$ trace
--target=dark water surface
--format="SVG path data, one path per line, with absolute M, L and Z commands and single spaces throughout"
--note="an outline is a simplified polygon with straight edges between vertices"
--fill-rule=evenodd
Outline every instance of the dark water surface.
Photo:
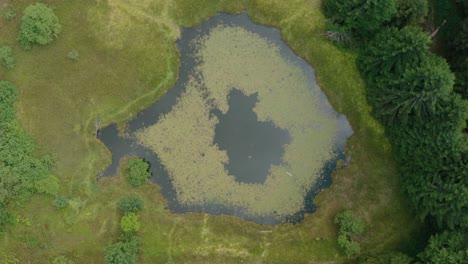
M 196 27 L 184 29 L 181 38 L 177 43 L 181 56 L 181 66 L 178 80 L 173 88 L 169 89 L 167 93 L 152 105 L 127 122 L 125 137 L 119 136 L 117 126 L 113 124 L 101 130 L 99 138 L 112 151 L 112 164 L 102 172 L 100 176 L 112 176 L 116 174 L 120 159 L 126 156 L 136 156 L 146 159 L 151 165 L 150 169 L 153 176 L 151 180 L 161 186 L 162 193 L 168 202 L 168 208 L 174 213 L 197 212 L 204 212 L 212 214 L 225 214 L 234 215 L 263 224 L 275 224 L 287 221 L 296 222 L 302 220 L 305 213 L 311 213 L 316 209 L 312 201 L 315 196 L 321 189 L 329 187 L 331 183 L 331 174 L 336 168 L 336 161 L 344 158 L 342 151 L 345 146 L 347 138 L 352 134 L 352 130 L 347 121 L 345 116 L 337 113 L 339 132 L 335 141 L 335 157 L 324 165 L 322 177 L 308 192 L 304 202 L 304 210 L 281 220 L 274 216 L 254 216 L 246 214 L 242 208 L 234 208 L 216 204 L 208 204 L 201 206 L 186 206 L 178 203 L 176 199 L 176 193 L 172 185 L 170 177 L 157 155 L 153 151 L 138 144 L 134 134 L 138 130 L 152 125 L 163 115 L 169 113 L 184 90 L 184 86 L 197 63 L 194 57 L 195 52 L 194 47 L 190 44 L 193 40 L 209 33 L 211 29 L 219 25 L 231 25 L 240 26 L 259 35 L 268 39 L 280 47 L 281 54 L 299 65 L 305 71 L 310 82 L 315 82 L 314 72 L 311 66 L 294 54 L 281 39 L 280 34 L 278 30 L 253 23 L 246 14 L 237 15 L 219 14 Z M 226 150 L 229 158 L 229 163 L 225 165 L 226 170 L 240 182 L 257 183 L 263 183 L 269 173 L 270 166 L 280 164 L 284 151 L 284 146 L 291 140 L 288 131 L 278 128 L 271 122 L 259 122 L 253 109 L 257 101 L 257 95 L 246 96 L 239 90 L 233 89 L 229 95 L 229 111 L 224 114 L 216 110 L 211 112 L 220 120 L 215 129 L 215 141 L 221 150 Z M 321 92 L 320 100 L 327 100 L 326 96 Z
M 257 102 L 257 94 L 247 96 L 237 89 L 233 89 L 228 96 L 229 108 L 228 112 L 224 115 L 218 110 L 212 112 L 220 119 L 215 129 L 215 141 L 221 150 L 226 150 L 229 158 L 229 163 L 225 165 L 226 170 L 240 182 L 255 183 L 264 183 L 269 173 L 270 166 L 273 164 L 277 165 L 281 163 L 284 150 L 283 145 L 289 143 L 290 139 L 288 131 L 275 127 L 274 123 L 270 122 L 259 122 L 257 116 L 253 110 Z

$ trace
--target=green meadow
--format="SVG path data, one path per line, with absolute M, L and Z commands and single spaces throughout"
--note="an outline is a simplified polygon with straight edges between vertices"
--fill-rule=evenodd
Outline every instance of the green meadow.
M 342 263 L 347 259 L 337 243 L 337 227 L 333 222 L 334 215 L 349 208 L 366 223 L 367 228 L 359 238 L 363 254 L 371 254 L 398 248 L 404 240 L 408 243 L 422 230 L 420 224 L 407 205 L 389 143 L 382 127 L 370 114 L 371 109 L 366 100 L 365 83 L 357 69 L 355 52 L 337 48 L 323 36 L 325 22 L 320 0 L 202 0 L 198 1 L 176 0 L 81 0 L 43 1 L 53 8 L 62 25 L 62 31 L 57 39 L 47 46 L 35 46 L 29 51 L 23 50 L 17 40 L 22 10 L 34 1 L 16 1 L 0 0 L 0 6 L 14 6 L 18 15 L 12 20 L 0 17 L 0 43 L 12 46 L 17 66 L 11 70 L 0 68 L 0 80 L 9 80 L 19 88 L 19 99 L 16 105 L 17 117 L 38 147 L 37 155 L 51 154 L 55 162 L 51 171 L 60 178 L 60 194 L 70 199 L 70 207 L 59 210 L 52 205 L 54 197 L 35 194 L 25 205 L 16 205 L 11 209 L 17 223 L 6 226 L 5 234 L 0 239 L 0 263 L 51 263 L 57 256 L 65 256 L 76 263 L 104 263 L 104 249 L 119 239 L 119 222 L 122 215 L 117 206 L 120 199 L 131 194 L 144 200 L 145 208 L 140 213 L 141 229 L 137 232 L 142 241 L 139 263 Z M 289 47 L 314 67 L 317 81 L 335 109 L 346 115 L 354 130 L 345 151 L 352 159 L 349 166 L 334 173 L 332 186 L 322 191 L 313 201 L 319 208 L 300 223 L 265 226 L 229 216 L 215 216 L 201 213 L 173 214 L 169 211 L 157 185 L 149 182 L 134 188 L 126 180 L 123 160 L 118 176 L 97 180 L 97 175 L 111 163 L 111 153 L 95 136 L 95 120 L 102 120 L 102 125 L 117 123 L 121 125 L 163 95 L 176 82 L 180 60 L 175 44 L 183 27 L 194 26 L 219 12 L 237 13 L 245 11 L 254 22 L 278 28 Z M 67 54 L 74 49 L 79 52 L 79 60 L 67 59 Z

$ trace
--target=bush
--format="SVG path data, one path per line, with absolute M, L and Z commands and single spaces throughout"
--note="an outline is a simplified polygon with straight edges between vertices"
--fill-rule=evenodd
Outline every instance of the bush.
M 140 199 L 136 197 L 130 196 L 129 197 L 123 198 L 120 202 L 118 206 L 121 211 L 126 215 L 130 213 L 136 213 L 140 211 L 144 208 L 144 202 Z
M 57 194 L 59 190 L 59 182 L 58 178 L 52 175 L 49 176 L 41 179 L 36 182 L 35 187 L 38 193 L 53 195 Z
M 339 225 L 338 239 L 338 243 L 348 257 L 360 253 L 360 246 L 358 242 L 354 241 L 352 237 L 361 234 L 365 228 L 365 224 L 359 219 L 355 217 L 353 213 L 349 210 L 345 210 L 335 216 L 334 222 Z
M 75 49 L 71 50 L 67 55 L 67 59 L 68 58 L 72 60 L 76 60 L 75 61 L 79 59 L 79 52 Z
M 105 253 L 105 264 L 132 264 L 137 263 L 138 258 L 138 254 L 139 240 L 134 237 L 128 241 L 124 241 L 113 244 L 106 248 Z
M 125 215 L 121 218 L 120 225 L 121 228 L 124 233 L 129 234 L 133 234 L 137 232 L 140 228 L 140 226 L 139 217 L 134 213 L 127 213 L 129 214 Z
M 151 177 L 151 173 L 149 171 L 149 164 L 145 161 L 143 159 L 137 158 L 133 158 L 128 161 L 128 163 L 126 168 L 128 171 L 128 179 L 129 183 L 133 186 L 138 186 L 142 184 L 147 179 Z
M 53 39 L 58 37 L 58 35 L 61 31 L 61 26 L 58 17 L 54 14 L 53 10 L 46 5 L 41 3 L 37 3 L 28 6 L 25 10 L 23 15 L 19 34 L 18 39 L 23 47 L 23 48 L 27 49 L 31 48 L 32 44 L 36 44 L 45 45 L 51 42 Z
M 14 59 L 11 48 L 7 46 L 4 46 L 0 47 L 0 64 L 4 66 L 9 69 L 11 69 L 15 67 Z
M 13 223 L 13 218 L 7 210 L 6 206 L 2 203 L 0 203 L 0 233 L 2 233 L 4 225 Z
M 16 16 L 16 9 L 14 7 L 10 7 L 10 9 L 9 7 L 5 14 L 5 18 L 8 20 L 13 20 Z
M 60 209 L 63 209 L 69 206 L 69 201 L 66 197 L 62 196 L 57 196 L 55 200 L 54 199 L 53 204 L 56 208 Z

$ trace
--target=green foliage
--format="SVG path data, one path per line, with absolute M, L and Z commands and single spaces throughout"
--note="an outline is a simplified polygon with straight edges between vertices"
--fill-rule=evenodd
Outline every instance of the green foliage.
M 465 229 L 458 232 L 444 232 L 440 234 L 436 234 L 430 238 L 429 243 L 425 250 L 421 253 L 418 256 L 423 263 L 432 264 L 460 264 L 465 263 L 468 259 L 468 234 Z
M 339 227 L 338 238 L 338 243 L 345 252 L 346 256 L 351 256 L 360 253 L 360 247 L 359 243 L 353 240 L 353 237 L 362 233 L 365 228 L 365 224 L 359 219 L 355 217 L 351 210 L 345 210 L 335 216 L 334 221 L 336 225 L 337 223 Z
M 66 197 L 58 195 L 53 202 L 53 206 L 59 209 L 63 209 L 69 206 L 69 201 Z
M 57 194 L 59 190 L 59 182 L 58 178 L 52 175 L 48 175 L 50 176 L 41 179 L 36 182 L 36 186 L 35 187 L 38 193 L 53 195 Z
M 106 248 L 105 253 L 105 264 L 132 264 L 137 263 L 138 257 L 138 248 L 140 243 L 138 239 L 134 237 L 127 241 L 123 241 L 113 244 Z
M 397 0 L 356 0 L 352 1 L 332 0 L 324 0 L 324 6 L 325 14 L 335 23 L 339 24 L 353 31 L 358 35 L 366 37 L 371 37 L 385 23 L 390 21 L 397 12 Z
M 360 234 L 364 231 L 365 227 L 365 225 L 363 221 L 358 218 L 354 216 L 353 212 L 349 210 L 346 210 L 336 215 L 334 219 L 335 224 L 339 224 L 339 232 L 342 233 L 359 235 Z
M 61 26 L 58 17 L 54 14 L 53 10 L 46 5 L 41 3 L 37 3 L 28 6 L 25 10 L 23 16 L 21 20 L 21 25 L 20 32 L 18 38 L 23 48 L 27 49 L 31 48 L 32 44 L 36 44 L 45 45 L 51 42 L 53 39 L 58 37 L 58 35 L 61 31 Z
M 133 158 L 128 161 L 128 163 L 126 168 L 128 171 L 128 180 L 131 185 L 136 187 L 140 185 L 146 181 L 147 179 L 151 177 L 151 173 L 149 171 L 149 163 L 139 158 Z
M 466 212 L 468 208 L 468 203 L 464 197 L 468 197 L 468 174 L 468 167 L 465 154 L 467 149 L 466 139 L 461 132 L 467 115 L 467 104 L 457 96 L 452 95 L 444 101 L 444 106 L 431 119 L 415 121 L 405 127 L 395 126 L 389 130 L 395 149 L 395 156 L 400 163 L 404 183 L 412 203 L 418 210 L 419 215 L 423 218 L 429 215 L 434 216 L 440 225 L 446 225 L 452 228 L 456 226 L 466 226 L 468 219 Z
M 0 204 L 7 204 L 11 202 L 16 202 L 20 203 L 26 201 L 35 191 L 53 192 L 56 187 L 52 180 L 49 182 L 43 182 L 50 174 L 49 169 L 51 162 L 50 158 L 46 156 L 40 159 L 36 158 L 34 154 L 35 148 L 31 139 L 20 126 L 15 118 L 14 103 L 17 97 L 17 93 L 16 89 L 10 82 L 4 81 L 0 81 L 0 179 Z M 0 221 L 0 226 L 6 222 Z
M 11 214 L 8 211 L 6 207 L 3 203 L 0 202 L 0 235 L 3 231 L 3 227 L 4 225 L 13 223 L 13 218 Z
M 67 55 L 67 59 L 68 58 L 72 60 L 79 60 L 79 52 L 75 49 L 71 50 Z
M 424 58 L 428 56 L 428 50 L 430 43 L 430 39 L 428 33 L 423 33 L 421 29 L 416 27 L 406 27 L 402 29 L 393 28 L 385 29 L 366 45 L 366 47 L 360 54 L 358 61 L 358 66 L 370 84 L 369 91 L 372 97 L 372 86 L 378 79 L 383 80 L 387 80 L 396 78 L 409 69 L 419 65 Z
M 15 86 L 9 82 L 5 81 L 0 81 L 0 126 L 1 126 L 7 123 L 15 118 L 15 113 L 13 105 L 17 98 L 18 94 Z
M 11 69 L 15 67 L 14 59 L 11 48 L 7 46 L 4 46 L 0 47 L 0 64 L 4 66 L 9 69 Z
M 453 38 L 450 42 L 449 48 L 450 50 L 449 58 L 452 68 L 455 73 L 456 77 L 455 83 L 454 90 L 460 94 L 461 94 L 464 99 L 468 99 L 468 34 L 468 18 L 465 18 L 459 25 L 453 34 Z
M 395 23 L 398 27 L 402 27 L 406 25 L 415 25 L 424 21 L 424 18 L 428 15 L 429 7 L 428 0 L 399 0 L 398 11 L 395 18 Z
M 448 98 L 453 88 L 454 76 L 445 60 L 431 53 L 427 53 L 418 66 L 407 68 L 405 72 L 397 73 L 399 77 L 395 79 L 391 79 L 383 78 L 369 89 L 370 96 L 369 101 L 377 106 L 375 113 L 384 123 L 391 123 L 395 121 L 405 123 L 410 119 L 416 120 L 422 118 L 430 118 L 444 107 L 445 99 Z
M 412 258 L 400 252 L 391 251 L 377 256 L 374 256 L 360 257 L 357 262 L 359 264 L 409 264 L 413 263 L 413 262 Z
M 13 7 L 9 7 L 6 12 L 5 15 L 4 15 L 7 20 L 14 20 L 12 19 L 16 18 L 16 9 Z
M 121 211 L 126 215 L 130 213 L 136 213 L 140 211 L 144 208 L 144 202 L 140 199 L 136 197 L 132 196 L 128 196 L 130 197 L 123 198 L 120 202 L 118 206 Z
M 128 213 L 121 218 L 120 225 L 121 228 L 124 233 L 128 233 L 133 234 L 137 232 L 140 228 L 139 216 L 134 213 Z

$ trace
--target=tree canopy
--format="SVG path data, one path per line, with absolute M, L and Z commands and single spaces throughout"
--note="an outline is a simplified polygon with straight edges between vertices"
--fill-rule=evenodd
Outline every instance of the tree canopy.
M 149 163 L 139 158 L 131 158 L 128 162 L 127 167 L 126 167 L 128 171 L 128 180 L 130 184 L 134 186 L 138 186 L 140 185 L 149 178 L 151 177 L 151 173 L 149 171 Z
M 464 232 L 447 232 L 447 231 L 440 234 L 435 235 L 430 238 L 429 243 L 425 250 L 419 255 L 419 257 L 423 263 L 432 264 L 456 264 L 465 263 L 468 258 L 468 233 Z
M 333 0 L 326 0 L 324 3 L 324 8 L 326 15 L 336 23 L 342 25 L 360 35 L 368 37 L 377 31 L 385 22 L 389 22 L 397 12 L 397 0 L 355 0 L 351 1 Z
M 41 3 L 37 3 L 29 6 L 24 10 L 24 14 L 21 20 L 21 25 L 19 34 L 18 39 L 25 50 L 26 49 L 30 49 L 33 44 L 45 45 L 49 43 L 54 39 L 57 38 L 62 28 L 58 18 L 54 13 L 52 9 L 46 5 Z

